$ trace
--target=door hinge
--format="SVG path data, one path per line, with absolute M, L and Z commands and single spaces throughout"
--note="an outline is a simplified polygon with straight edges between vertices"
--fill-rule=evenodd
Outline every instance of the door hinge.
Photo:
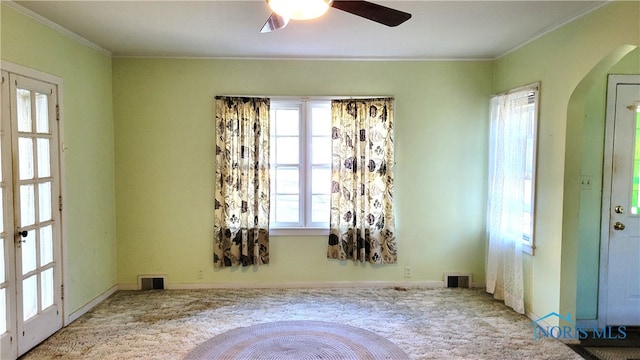
M 61 299 L 64 300 L 64 294 L 65 296 L 64 289 L 64 284 L 61 284 Z
M 60 108 L 58 104 L 56 104 L 56 121 L 60 121 Z
M 62 211 L 63 209 L 63 198 L 60 194 L 59 199 L 59 211 Z

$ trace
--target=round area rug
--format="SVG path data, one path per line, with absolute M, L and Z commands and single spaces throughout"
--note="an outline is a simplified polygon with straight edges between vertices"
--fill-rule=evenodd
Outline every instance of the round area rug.
M 340 360 L 352 359 L 357 360 L 367 359 L 374 360 L 382 359 L 391 360 L 400 360 L 409 359 L 405 352 L 388 340 L 381 336 L 369 331 L 355 327 L 330 322 L 312 321 L 282 321 L 260 324 L 231 330 L 211 338 L 198 346 L 186 356 L 185 360 L 209 359 L 224 360 L 259 360 L 286 359 L 303 360 L 307 359 Z

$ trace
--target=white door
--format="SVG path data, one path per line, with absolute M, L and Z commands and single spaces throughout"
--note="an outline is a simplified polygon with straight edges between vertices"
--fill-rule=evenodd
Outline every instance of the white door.
M 636 79 L 635 83 L 623 82 L 615 84 L 614 94 L 609 94 L 611 107 L 615 110 L 613 132 L 610 205 L 608 210 L 608 260 L 606 306 L 606 325 L 640 326 L 640 195 L 638 191 L 638 184 L 640 176 L 640 85 Z
M 1 142 L 2 158 L 2 190 L 3 220 L 1 236 L 4 247 L 3 262 L 5 274 L 0 292 L 0 306 L 3 300 L 6 304 L 0 315 L 0 329 L 3 360 L 5 348 L 9 349 L 7 359 L 23 354 L 62 327 L 61 248 L 60 229 L 58 151 L 58 124 L 56 120 L 57 98 L 57 86 L 52 84 L 13 74 L 3 73 L 3 77 L 8 79 L 8 86 L 3 83 L 2 133 Z M 9 107 L 6 103 L 8 89 Z
M 1 80 L 0 99 L 0 147 L 2 155 L 0 159 L 0 277 L 0 359 L 13 359 L 17 357 L 15 305 L 15 263 L 13 229 L 13 211 L 9 211 L 13 206 L 12 195 L 11 156 L 11 132 L 7 127 L 10 123 L 6 120 L 10 118 L 9 74 L 3 71 Z

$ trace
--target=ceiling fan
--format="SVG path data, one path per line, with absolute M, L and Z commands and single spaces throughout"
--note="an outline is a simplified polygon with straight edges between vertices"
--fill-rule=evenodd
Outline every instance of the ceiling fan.
M 334 0 L 266 0 L 273 12 L 262 28 L 260 33 L 265 33 L 284 28 L 288 24 L 290 20 L 308 20 L 321 16 L 331 7 L 386 25 L 392 27 L 399 25 L 411 18 L 411 14 L 363 0 L 352 0 L 348 1 Z

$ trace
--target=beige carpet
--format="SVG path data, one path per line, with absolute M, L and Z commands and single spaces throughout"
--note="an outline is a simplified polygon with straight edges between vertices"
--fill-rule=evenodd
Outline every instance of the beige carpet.
M 395 344 L 412 359 L 549 359 L 567 360 L 582 358 L 562 343 L 553 339 L 533 340 L 533 324 L 529 319 L 512 311 L 480 289 L 412 289 L 401 291 L 389 288 L 346 289 L 269 289 L 120 291 L 25 355 L 24 360 L 43 359 L 101 359 L 182 359 L 199 345 L 213 337 L 233 329 L 270 322 L 299 320 L 328 321 L 364 329 L 383 337 Z

